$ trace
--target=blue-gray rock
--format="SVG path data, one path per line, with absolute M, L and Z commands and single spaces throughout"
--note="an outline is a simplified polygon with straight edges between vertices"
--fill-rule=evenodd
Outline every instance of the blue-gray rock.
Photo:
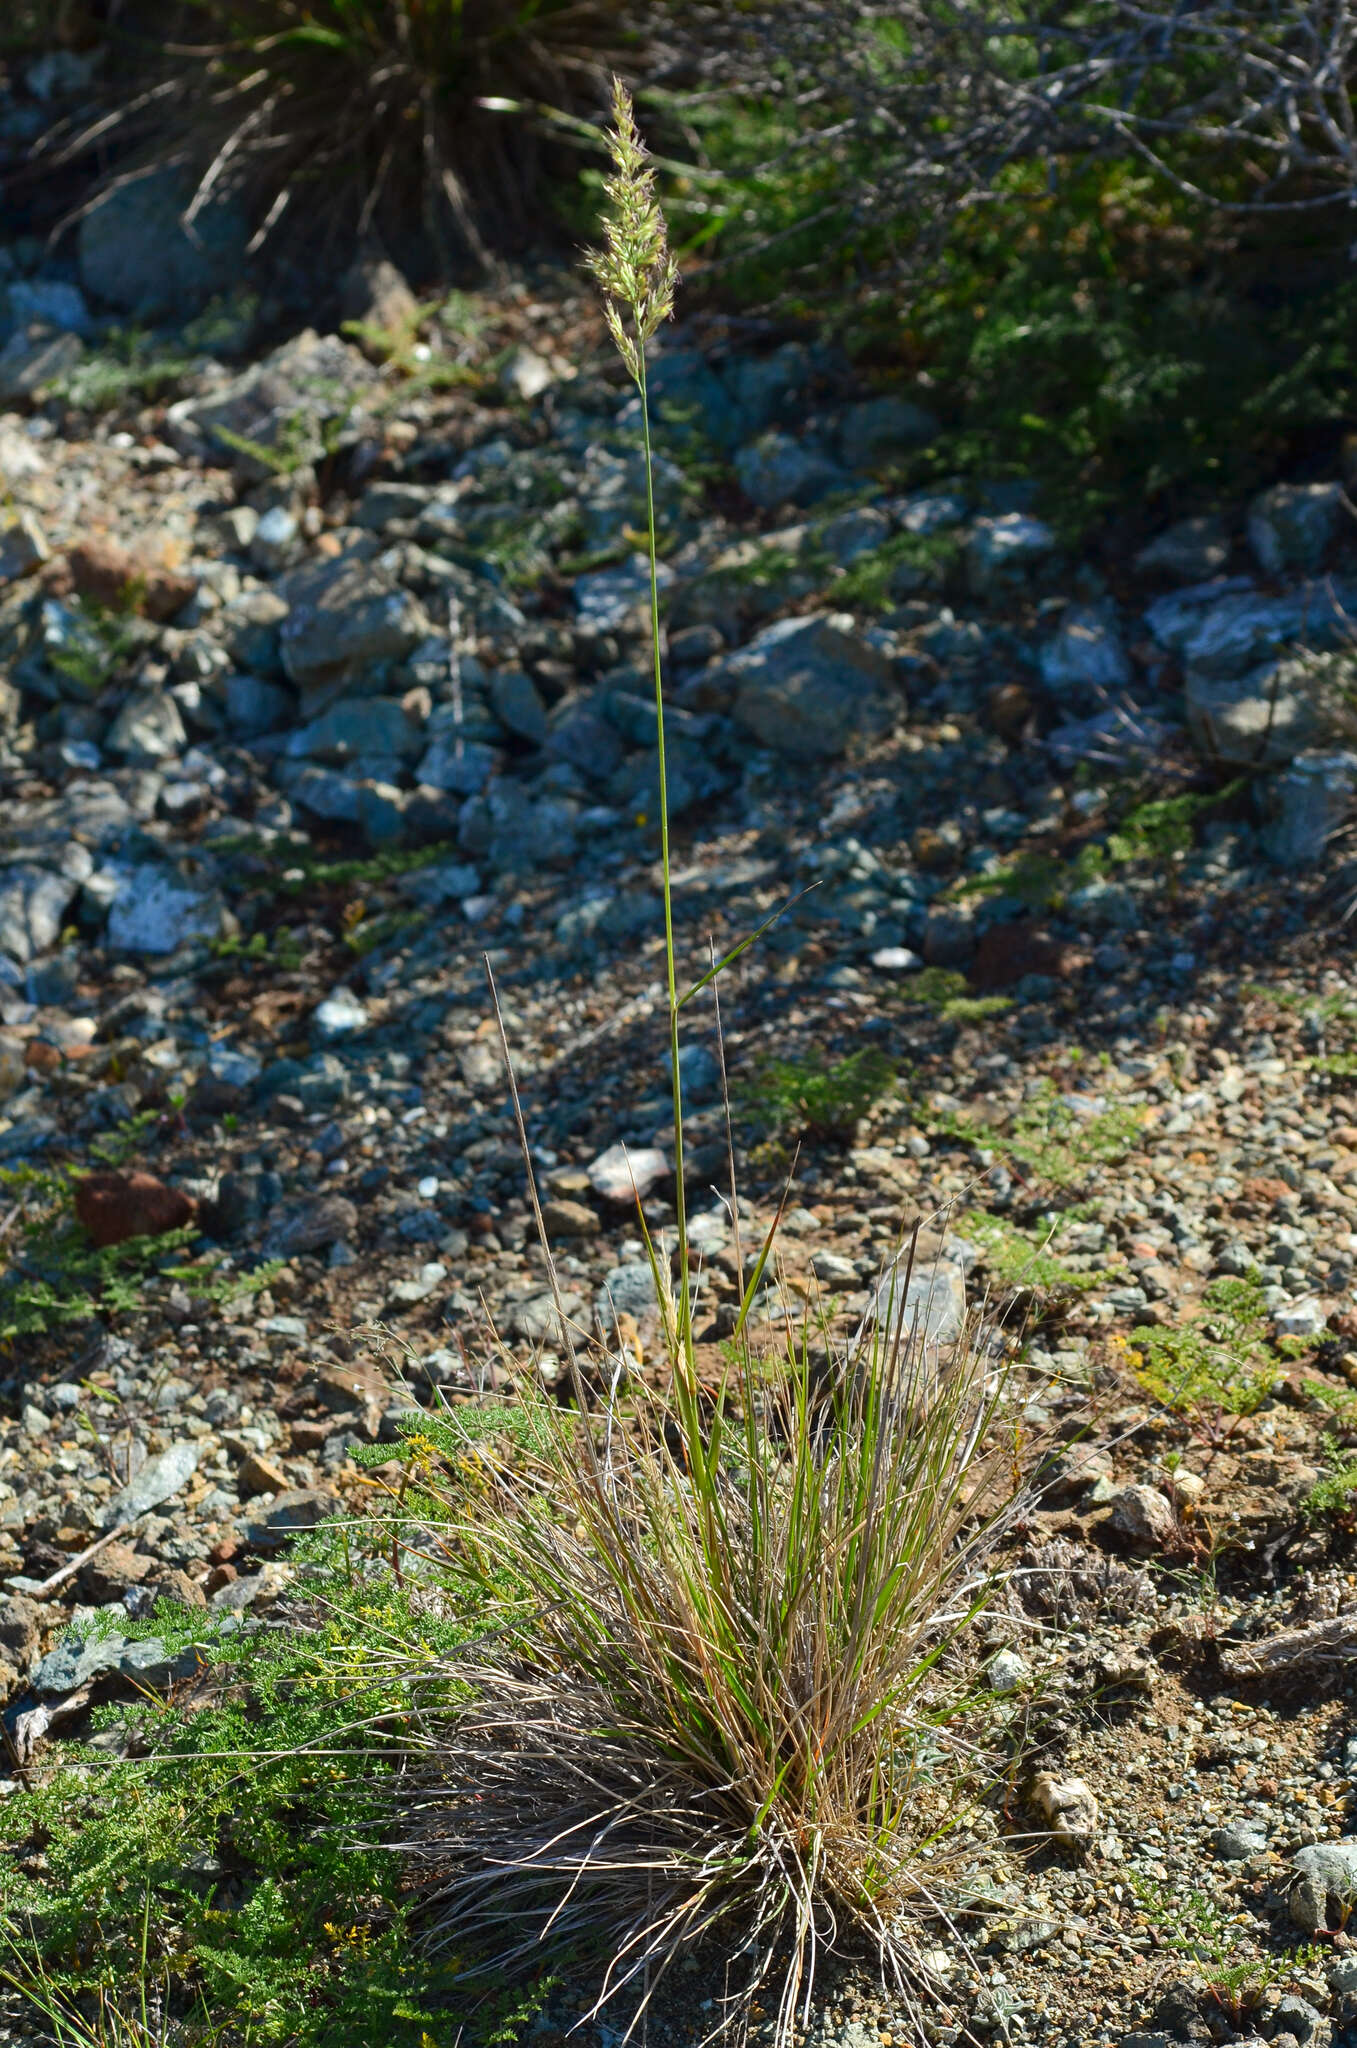
M 1041 649 L 1040 666 L 1043 681 L 1052 695 L 1064 703 L 1103 699 L 1111 693 L 1124 690 L 1131 680 L 1131 666 L 1111 607 L 1071 605 L 1062 614 L 1056 636 Z
M 975 954 L 978 938 L 973 906 L 941 904 L 929 910 L 923 931 L 922 944 L 923 959 L 930 965 L 945 968 L 957 968 L 966 965 Z
M 34 513 L 22 507 L 0 530 L 0 585 L 30 574 L 47 560 L 50 552 L 44 532 Z M 0 467 L 0 480 L 5 476 Z
M 149 767 L 178 757 L 187 746 L 187 736 L 178 703 L 169 693 L 157 688 L 136 692 L 127 699 L 105 735 L 104 746 L 107 751 L 134 766 Z
M 367 1029 L 370 1013 L 348 987 L 340 985 L 336 987 L 312 1012 L 312 1029 L 315 1037 L 326 1045 Z
M 637 552 L 626 563 L 615 568 L 591 572 L 577 577 L 574 584 L 574 597 L 580 622 L 602 632 L 615 630 L 642 607 L 648 616 L 650 591 L 650 569 L 647 557 Z M 661 562 L 658 566 L 658 583 L 661 593 L 673 583 L 673 570 Z
M 481 893 L 481 878 L 478 870 L 469 864 L 444 861 L 406 874 L 398 880 L 401 893 L 425 909 L 434 909 Z
M 62 872 L 22 862 L 0 869 L 0 953 L 21 965 L 50 950 L 56 944 L 67 912 L 77 893 L 80 881 Z
M 739 404 L 699 351 L 679 348 L 661 351 L 647 373 L 649 397 L 661 432 L 677 442 L 706 440 L 728 450 L 747 435 L 750 424 Z M 623 420 L 640 411 L 634 400 L 623 412 Z
M 1096 880 L 1072 892 L 1068 900 L 1069 913 L 1076 922 L 1094 930 L 1105 929 L 1132 930 L 1141 920 L 1140 906 L 1135 896 L 1125 885 L 1103 880 Z
M 275 1551 L 283 1548 L 298 1534 L 316 1527 L 342 1513 L 342 1504 L 337 1495 L 326 1489 L 299 1489 L 274 1496 L 262 1516 L 245 1524 L 245 1537 L 250 1546 L 258 1551 Z
M 413 760 L 423 749 L 423 731 L 418 721 L 407 712 L 399 699 L 376 696 L 343 698 L 288 738 L 287 753 L 293 757 L 308 758 L 337 765 L 348 763 L 361 764 L 369 760 Z
M 105 1504 L 100 1517 L 100 1528 L 109 1529 L 147 1513 L 178 1494 L 195 1472 L 198 1464 L 198 1448 L 195 1442 L 185 1440 L 172 1444 L 166 1451 L 147 1461 L 126 1486 L 121 1489 Z
M 358 824 L 360 809 L 360 785 L 358 779 L 341 771 L 312 764 L 297 764 L 284 760 L 275 765 L 275 779 L 294 804 L 315 816 L 338 822 Z
M 815 761 L 841 755 L 854 740 L 878 740 L 890 731 L 903 713 L 904 702 L 886 655 L 859 632 L 850 614 L 820 613 L 781 620 L 760 633 L 751 644 L 722 664 L 735 721 L 767 747 L 796 759 Z
M 1263 848 L 1269 859 L 1282 869 L 1297 870 L 1319 864 L 1331 839 L 1357 814 L 1357 753 L 1346 751 L 1299 753 L 1286 769 L 1267 779 L 1262 798 L 1266 819 L 1261 836 Z
M 15 332 L 0 352 L 0 402 L 9 403 L 34 399 L 48 387 L 74 370 L 84 355 L 84 345 L 76 334 L 56 333 L 44 325 L 30 325 Z
M 186 227 L 183 215 L 193 196 L 193 182 L 174 170 L 151 168 L 140 176 L 123 178 L 82 216 L 76 244 L 83 290 L 114 308 L 148 319 L 195 312 L 215 294 L 226 292 L 240 281 L 251 231 L 248 217 L 237 198 L 215 191 Z
M 681 1095 L 686 1106 L 697 1107 L 717 1099 L 721 1093 L 721 1071 L 719 1061 L 710 1048 L 697 1041 L 680 1046 L 679 1063 Z M 667 1051 L 664 1056 L 665 1074 L 672 1077 L 672 1058 Z
M 228 727 L 233 736 L 246 740 L 276 731 L 287 725 L 295 714 L 296 700 L 292 693 L 256 675 L 243 673 L 231 673 L 222 678 L 218 693 L 224 703 Z
M 252 564 L 268 575 L 276 574 L 291 562 L 299 551 L 300 520 L 295 512 L 285 505 L 275 505 L 267 510 L 258 520 L 247 548 Z
M 985 597 L 995 596 L 1010 586 L 1020 584 L 1035 565 L 1051 555 L 1057 546 L 1054 533 L 1044 522 L 1025 513 L 1013 512 L 976 521 L 967 544 L 966 557 L 969 585 L 975 595 Z
M 35 278 L 12 281 L 7 289 L 8 313 L 11 324 L 18 328 L 37 323 L 58 331 L 88 337 L 92 324 L 90 310 L 80 287 L 61 280 Z
M 605 780 L 617 767 L 622 755 L 622 743 L 616 728 L 606 717 L 601 692 L 582 691 L 566 698 L 554 707 L 549 715 L 545 751 L 556 759 L 567 762 L 591 779 Z
M 304 1253 L 317 1251 L 351 1238 L 357 1229 L 359 1218 L 355 1205 L 345 1197 L 329 1194 L 311 1196 L 279 1206 L 270 1212 L 263 1247 L 266 1256 L 288 1258 Z
M 430 788 L 469 797 L 482 790 L 501 763 L 502 757 L 498 749 L 481 741 L 458 737 L 455 727 L 444 727 L 432 733 L 429 746 L 420 759 L 415 772 L 419 783 Z
M 816 544 L 838 565 L 845 567 L 878 548 L 890 537 L 891 523 L 888 513 L 880 507 L 868 506 L 844 512 L 828 520 L 815 536 Z
M 1343 644 L 1354 596 L 1350 589 L 1331 590 L 1326 581 L 1303 586 L 1280 596 L 1268 597 L 1257 592 L 1246 578 L 1235 578 L 1195 587 L 1163 597 L 1148 608 L 1144 622 L 1156 641 L 1198 674 L 1226 678 L 1237 677 L 1289 643 L 1303 638 L 1309 646 L 1321 648 Z
M 532 679 L 519 667 L 500 668 L 492 675 L 488 693 L 490 706 L 495 716 L 508 731 L 536 745 L 544 744 L 547 736 L 547 709 Z
M 288 612 L 288 604 L 277 590 L 249 591 L 218 614 L 218 630 L 225 648 L 240 669 L 271 681 L 282 682 L 286 675 L 281 652 L 280 627 Z
M 429 624 L 415 598 L 398 584 L 388 569 L 376 563 L 343 560 L 307 566 L 284 579 L 283 594 L 290 609 L 279 627 L 280 653 L 288 677 L 313 695 L 319 688 L 330 699 L 341 694 L 346 679 L 365 677 L 378 664 L 398 661 L 426 637 Z
M 1292 1858 L 1294 1881 L 1288 1901 L 1292 1923 L 1308 1934 L 1316 1934 L 1331 1924 L 1343 1925 L 1357 1896 L 1357 1839 L 1316 1844 L 1298 1851 Z
M 966 1310 L 964 1273 L 953 1261 L 939 1260 L 916 1265 L 911 1275 L 904 1260 L 895 1261 L 877 1284 L 854 1347 L 858 1352 L 870 1331 L 875 1330 L 881 1357 L 888 1357 L 898 1338 L 903 1357 L 915 1342 L 927 1352 L 956 1341 L 962 1331 Z
M 482 794 L 469 798 L 462 810 L 459 825 L 459 841 L 465 851 L 477 857 L 484 856 L 491 867 L 502 872 L 529 872 L 539 867 L 569 863 L 575 849 L 580 806 L 572 800 L 548 795 L 537 797 L 517 783 L 500 777 L 491 781 Z
M 1279 484 L 1260 493 L 1250 504 L 1247 523 L 1249 541 L 1261 569 L 1275 577 L 1290 569 L 1308 574 L 1317 572 L 1345 517 L 1343 485 L 1335 482 L 1298 485 Z
M 44 1657 L 33 1674 L 32 1687 L 39 1695 L 48 1697 L 65 1695 L 99 1678 L 120 1677 L 138 1685 L 158 1690 L 194 1675 L 200 1660 L 192 1648 L 170 1656 L 161 1638 L 131 1639 L 112 1631 L 104 1636 L 83 1638 L 72 1634 Z
M 1245 1821 L 1225 1825 L 1216 1829 L 1212 1837 L 1212 1847 L 1217 1858 L 1223 1862 L 1240 1862 L 1266 1851 L 1268 1839 L 1266 1829 L 1261 1824 Z
M 955 528 L 965 522 L 969 509 L 968 500 L 958 489 L 918 491 L 894 502 L 890 509 L 900 530 L 920 537 Z
M 447 496 L 447 487 L 391 481 L 383 481 L 367 485 L 353 515 L 353 523 L 362 528 L 379 531 L 394 520 L 417 520 L 436 502 L 456 502 Z
M 666 793 L 671 816 L 678 816 L 729 787 L 733 778 L 729 771 L 712 758 L 706 744 L 680 730 L 666 736 Z M 651 746 L 641 755 L 630 755 L 609 780 L 609 795 L 621 805 L 628 816 L 642 814 L 652 819 L 658 816 L 659 794 L 658 750 Z
M 148 863 L 117 869 L 117 889 L 109 909 L 106 940 L 111 949 L 146 955 L 170 954 L 191 940 L 217 937 L 222 927 L 222 902 L 213 889 L 167 868 Z
M 1065 767 L 1086 763 L 1102 769 L 1126 773 L 1146 767 L 1164 750 L 1173 735 L 1163 720 L 1138 707 L 1118 706 L 1087 719 L 1067 722 L 1049 732 L 1045 743 L 1052 756 Z
M 364 779 L 358 783 L 358 824 L 367 845 L 374 849 L 401 845 L 410 835 L 408 821 L 414 799 L 413 794 L 387 781 Z
M 739 450 L 734 460 L 735 477 L 748 500 L 762 511 L 789 505 L 808 506 L 849 482 L 848 474 L 828 457 L 784 431 L 771 431 Z
M 940 430 L 936 417 L 924 407 L 897 396 L 884 396 L 855 403 L 845 408 L 840 421 L 838 440 L 841 459 L 848 469 L 868 471 L 932 444 Z
M 795 341 L 783 344 L 766 356 L 744 356 L 736 358 L 724 371 L 723 380 L 735 398 L 746 433 L 758 432 L 777 420 L 790 417 L 815 376 L 815 360 L 804 344 Z
M 1172 525 L 1137 554 L 1135 567 L 1144 575 L 1158 574 L 1186 584 L 1201 583 L 1222 571 L 1227 565 L 1231 550 L 1229 535 L 1222 518 L 1217 514 L 1206 514 L 1187 518 Z
M 1229 679 L 1190 669 L 1185 677 L 1183 699 L 1187 727 L 1200 752 L 1209 760 L 1228 766 L 1271 766 L 1289 761 L 1319 736 L 1320 722 L 1314 678 L 1303 658 L 1268 661 L 1239 679 Z
M 291 466 L 314 463 L 358 428 L 362 401 L 375 385 L 377 374 L 358 351 L 335 335 L 319 336 L 308 328 L 230 381 L 202 396 L 179 400 L 167 410 L 166 437 L 188 454 L 212 453 L 229 461 L 241 476 L 263 481 L 276 474 L 277 461 L 261 451 L 275 451 Z
M 1329 2022 L 1314 2005 L 1296 1993 L 1285 1993 L 1269 2015 L 1269 2035 L 1289 2034 L 1296 2040 L 1299 2048 L 1329 2048 L 1333 2030 Z
M 595 1311 L 606 1334 L 611 1332 L 614 1315 L 631 1315 L 639 1320 L 657 1307 L 654 1277 L 648 1261 L 636 1260 L 613 1267 L 607 1274 L 596 1298 Z M 629 1183 L 625 1199 L 632 1199 Z

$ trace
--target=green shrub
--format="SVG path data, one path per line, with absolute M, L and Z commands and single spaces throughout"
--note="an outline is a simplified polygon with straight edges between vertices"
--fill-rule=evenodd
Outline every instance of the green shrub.
M 894 1085 L 895 1072 L 885 1055 L 870 1047 L 825 1064 L 811 1059 L 769 1061 L 739 1093 L 740 1107 L 771 1135 L 804 1134 L 818 1136 L 850 1135 L 856 1122 Z
M 1136 1377 L 1148 1393 L 1165 1405 L 1187 1416 L 1222 1414 L 1238 1417 L 1254 1413 L 1273 1391 L 1282 1374 L 1266 1343 L 1267 1311 L 1261 1282 L 1255 1277 L 1217 1279 L 1206 1289 L 1199 1317 L 1179 1329 L 1136 1328 L 1132 1334 L 1132 1362 Z
M 383 1844 L 403 1760 L 401 1734 L 418 1700 L 431 1704 L 430 1682 L 406 1670 L 416 1644 L 423 1659 L 455 1653 L 461 1636 L 403 1593 L 372 1555 L 382 1525 L 312 1541 L 306 1609 L 293 1611 L 288 1628 L 223 1625 L 163 1605 L 151 1625 L 169 1648 L 196 1647 L 211 1695 L 193 1714 L 154 1700 L 99 1709 L 94 1732 L 116 1752 L 74 1746 L 0 1813 L 0 1928 L 8 1940 L 0 1974 L 49 2017 L 59 2042 L 150 2048 L 160 2039 L 319 2048 L 374 2042 L 417 2048 L 464 2025 L 468 2044 L 507 2040 L 538 2010 L 546 1987 L 540 1969 L 519 1974 L 513 1988 L 480 1982 L 468 1992 L 459 1958 L 417 1955 L 401 1866 Z M 169 2032 L 137 2029 L 149 2009 Z

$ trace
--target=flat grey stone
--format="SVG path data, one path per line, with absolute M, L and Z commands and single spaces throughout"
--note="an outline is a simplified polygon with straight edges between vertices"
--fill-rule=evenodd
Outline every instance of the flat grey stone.
M 1227 766 L 1270 766 L 1289 761 L 1318 737 L 1320 723 L 1313 684 L 1303 663 L 1284 660 L 1264 663 L 1237 680 L 1189 669 L 1184 681 L 1184 709 L 1188 730 L 1202 755 Z
M 197 1469 L 199 1452 L 196 1443 L 185 1440 L 173 1444 L 164 1452 L 147 1462 L 129 1483 L 109 1500 L 100 1517 L 100 1527 L 107 1529 L 145 1514 L 177 1494 L 187 1483 Z
M 163 1641 L 157 1638 L 131 1639 L 115 1632 L 105 1636 L 86 1638 L 69 1637 L 42 1658 L 31 1680 L 33 1690 L 43 1696 L 65 1695 L 99 1678 L 117 1676 L 146 1687 L 162 1689 L 177 1680 L 191 1677 L 199 1665 L 198 1655 L 191 1649 L 169 1657 Z
M 107 942 L 112 949 L 146 955 L 170 954 L 192 939 L 215 937 L 221 929 L 222 905 L 215 893 L 150 862 L 133 868 L 115 870 L 117 886 L 109 911 Z

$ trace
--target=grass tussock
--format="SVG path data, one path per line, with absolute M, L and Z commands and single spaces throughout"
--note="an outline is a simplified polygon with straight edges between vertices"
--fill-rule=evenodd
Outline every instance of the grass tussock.
M 113 142 L 121 152 L 114 178 L 136 163 L 176 165 L 190 176 L 186 220 L 224 193 L 237 192 L 250 209 L 260 246 L 294 207 L 314 232 L 350 239 L 376 225 L 402 234 L 419 218 L 442 251 L 488 257 L 487 236 L 508 241 L 534 225 L 541 191 L 551 181 L 553 136 L 604 104 L 609 73 L 635 46 L 623 0 L 297 0 L 158 0 L 117 37 L 107 102 L 94 117 L 56 135 L 57 153 L 73 158 Z
M 458 1419 L 411 1443 L 423 1517 L 436 1532 L 461 1606 L 498 1611 L 499 1625 L 457 1670 L 471 1691 L 465 1711 L 429 1729 L 401 1832 L 402 1847 L 424 1873 L 438 1944 L 479 1951 L 504 1974 L 556 1947 L 603 1953 L 599 2001 L 652 1988 L 680 1950 L 718 1935 L 743 2001 L 774 1975 L 779 2039 L 803 2022 L 820 1950 L 867 1939 L 897 1983 L 918 1988 L 922 1920 L 943 1910 L 947 1879 L 967 1851 L 958 1831 L 990 1779 L 974 1685 L 956 1644 L 994 1588 L 988 1562 L 1012 1490 L 994 1426 L 1003 1388 L 975 1331 L 944 1361 L 899 1314 L 882 1318 L 861 1352 L 838 1359 L 828 1387 L 808 1325 L 769 1360 L 740 1340 L 720 1384 L 702 1397 L 679 1369 L 666 1389 L 615 1381 L 595 1415 L 530 1398 L 499 1448 L 459 1435 Z

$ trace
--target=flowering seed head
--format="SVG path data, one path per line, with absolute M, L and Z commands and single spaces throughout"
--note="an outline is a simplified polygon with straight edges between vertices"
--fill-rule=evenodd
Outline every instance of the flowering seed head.
M 671 316 L 678 271 L 668 247 L 664 217 L 654 194 L 654 174 L 636 128 L 631 98 L 620 78 L 613 78 L 612 131 L 608 143 L 615 171 L 604 183 L 610 207 L 603 221 L 604 247 L 587 258 L 589 267 L 603 290 L 605 315 L 619 354 L 635 382 L 642 383 L 643 350 L 663 320 Z

